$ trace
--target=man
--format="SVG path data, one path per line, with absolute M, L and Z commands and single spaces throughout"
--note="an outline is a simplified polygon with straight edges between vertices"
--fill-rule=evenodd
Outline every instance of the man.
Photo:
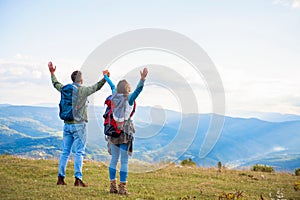
M 75 181 L 74 186 L 87 187 L 88 185 L 82 181 L 82 175 L 83 155 L 85 150 L 87 137 L 86 123 L 88 122 L 87 111 L 87 97 L 92 94 L 101 89 L 106 82 L 104 78 L 95 84 L 91 86 L 86 87 L 82 86 L 83 80 L 82 73 L 79 71 L 74 71 L 71 76 L 73 83 L 77 89 L 77 97 L 76 110 L 80 115 L 80 119 L 76 118 L 73 120 L 64 120 L 62 152 L 60 158 L 58 172 L 58 178 L 57 185 L 66 185 L 64 180 L 65 176 L 66 168 L 68 160 L 72 146 L 75 154 L 74 159 L 74 171 Z M 61 93 L 64 85 L 57 81 L 57 79 L 54 73 L 56 69 L 56 65 L 54 68 L 52 62 L 48 62 L 48 67 L 51 74 L 52 83 L 55 88 Z

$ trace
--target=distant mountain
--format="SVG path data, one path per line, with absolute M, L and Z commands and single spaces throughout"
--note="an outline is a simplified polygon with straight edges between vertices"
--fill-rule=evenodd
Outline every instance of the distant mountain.
M 10 104 L 0 104 L 0 107 L 4 107 L 11 106 Z
M 217 159 L 229 167 L 233 167 L 250 166 L 256 163 L 271 165 L 274 165 L 277 170 L 293 170 L 295 165 L 300 166 L 300 150 L 299 146 L 300 142 L 300 121 L 282 122 L 280 123 L 268 122 L 256 119 L 242 119 L 226 117 L 225 122 L 221 136 L 214 148 L 206 158 L 198 161 L 203 163 L 204 167 L 208 163 L 213 161 L 214 164 Z M 193 156 L 197 150 L 197 145 L 192 145 L 190 149 Z M 201 138 L 196 138 L 194 144 L 201 140 Z
M 176 161 L 188 158 L 192 158 L 200 166 L 216 166 L 220 160 L 225 166 L 234 168 L 239 167 L 250 166 L 256 163 L 271 165 L 277 170 L 293 171 L 296 167 L 300 167 L 300 120 L 276 122 L 265 121 L 253 118 L 240 118 L 226 117 L 221 134 L 214 147 L 210 153 L 204 158 L 199 158 L 199 154 L 208 131 L 213 114 L 183 114 L 168 110 L 163 110 L 159 108 L 143 107 L 138 107 L 134 118 L 136 133 L 134 145 L 134 158 L 149 162 L 170 161 Z M 63 123 L 58 117 L 58 107 L 16 106 L 7 105 L 5 106 L 0 106 L 0 154 L 5 153 L 30 157 L 43 158 L 58 158 L 61 150 L 62 131 Z M 87 158 L 104 161 L 110 158 L 106 149 L 106 143 L 103 132 L 103 121 L 102 116 L 104 108 L 90 106 L 89 111 Z M 298 116 L 294 116 L 296 120 Z
M 247 116 L 247 118 L 256 118 L 264 121 L 275 122 L 279 122 L 296 121 L 300 121 L 300 117 L 299 115 L 291 114 L 286 114 L 270 112 L 261 112 L 243 111 L 239 111 L 237 112 L 238 114 L 236 115 L 243 116 Z

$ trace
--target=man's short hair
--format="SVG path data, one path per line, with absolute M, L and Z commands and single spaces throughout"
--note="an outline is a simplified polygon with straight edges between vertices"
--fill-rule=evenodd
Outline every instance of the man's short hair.
M 80 82 L 82 76 L 82 72 L 77 70 L 75 71 L 71 74 L 71 78 L 73 82 L 78 83 Z

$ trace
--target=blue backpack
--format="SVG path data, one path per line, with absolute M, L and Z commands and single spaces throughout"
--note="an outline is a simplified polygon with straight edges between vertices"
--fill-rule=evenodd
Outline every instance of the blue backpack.
M 69 121 L 74 121 L 72 120 L 81 121 L 82 119 L 77 111 L 79 111 L 78 106 L 78 85 L 75 83 L 71 84 L 68 84 L 62 87 L 61 94 L 61 99 L 59 105 L 59 115 L 62 120 Z

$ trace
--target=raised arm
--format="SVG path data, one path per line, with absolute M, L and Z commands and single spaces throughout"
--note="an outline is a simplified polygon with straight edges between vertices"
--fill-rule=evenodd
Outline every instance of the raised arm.
M 104 78 L 109 85 L 110 85 L 112 92 L 112 94 L 116 93 L 116 87 L 115 86 L 109 77 L 110 73 L 106 70 L 104 71 L 103 72 Z
M 85 97 L 89 96 L 94 93 L 101 89 L 106 82 L 104 78 L 103 78 L 95 84 L 91 86 L 82 86 L 82 91 L 81 89 L 82 94 L 80 95 L 85 96 L 87 96 Z
M 144 82 L 147 76 L 148 72 L 147 68 L 144 68 L 142 72 L 141 70 L 140 73 L 141 77 L 139 82 L 136 88 L 133 93 L 129 94 L 128 98 L 129 104 L 129 105 L 133 105 L 135 100 L 138 96 L 142 90 L 144 85 Z
M 63 86 L 64 85 L 59 82 L 58 81 L 54 73 L 56 69 L 56 65 L 54 68 L 52 63 L 51 60 L 48 64 L 48 66 L 51 76 L 52 83 L 55 89 L 56 88 L 60 93 Z

